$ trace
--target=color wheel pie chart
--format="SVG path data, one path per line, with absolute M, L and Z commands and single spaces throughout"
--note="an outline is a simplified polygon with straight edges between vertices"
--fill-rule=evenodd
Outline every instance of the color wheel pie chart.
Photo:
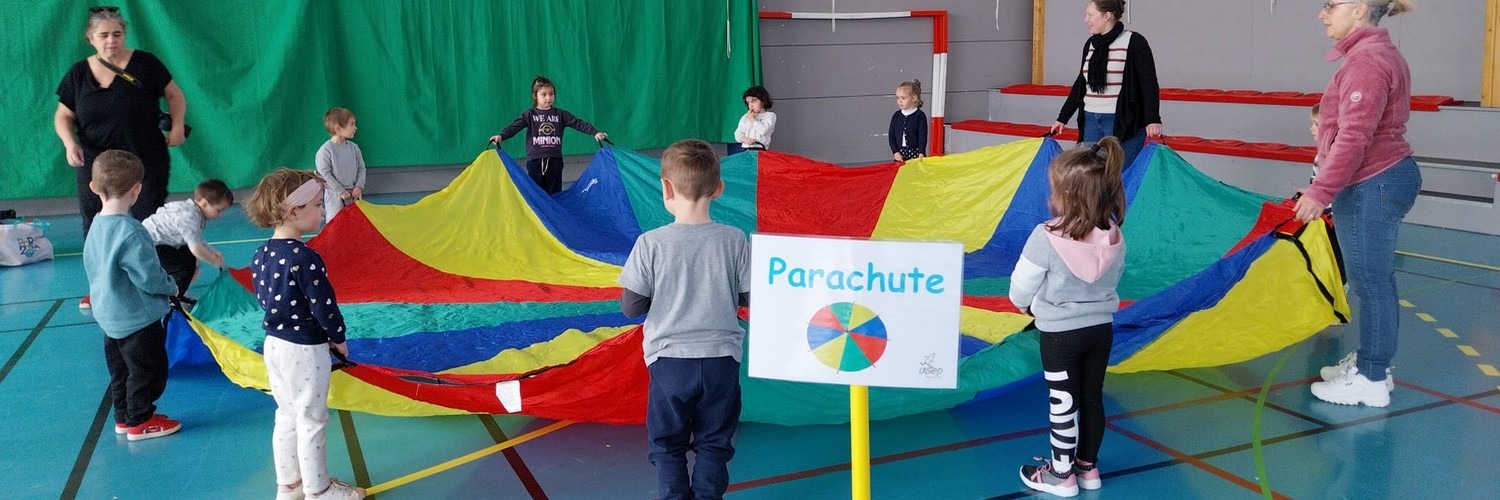
M 851 302 L 839 302 L 819 309 L 810 319 L 807 335 L 809 346 L 816 358 L 826 366 L 842 372 L 853 372 L 862 370 L 874 365 L 883 355 L 888 341 L 884 323 L 871 309 Z

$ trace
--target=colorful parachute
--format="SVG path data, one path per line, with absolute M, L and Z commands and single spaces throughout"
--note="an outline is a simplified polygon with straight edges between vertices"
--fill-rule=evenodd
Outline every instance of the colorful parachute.
M 550 418 L 616 423 L 642 423 L 648 374 L 642 362 L 640 321 L 619 314 L 616 276 L 637 235 L 672 220 L 661 204 L 658 161 L 630 150 L 603 148 L 575 186 L 549 198 L 510 157 L 485 151 L 451 185 L 408 206 L 360 204 L 342 214 L 309 243 L 323 255 L 349 324 L 351 357 L 357 365 L 334 374 L 330 406 L 384 415 L 417 416 L 470 413 L 521 413 Z M 1005 297 L 1009 275 L 1031 228 L 1047 218 L 1046 164 L 1062 150 L 1052 139 L 1031 139 L 964 153 L 894 164 L 847 168 L 776 152 L 750 152 L 723 159 L 724 196 L 713 205 L 714 219 L 750 232 L 900 239 L 962 241 L 966 250 L 960 384 L 957 390 L 871 389 L 871 418 L 887 418 L 946 408 L 1023 383 L 1040 372 L 1036 333 Z M 1124 230 L 1130 249 L 1120 290 L 1128 304 L 1117 315 L 1112 370 L 1122 372 L 1222 365 L 1251 359 L 1300 341 L 1348 315 L 1328 226 L 1288 224 L 1290 211 L 1262 197 L 1209 180 L 1165 146 L 1150 145 L 1126 171 L 1129 208 Z M 192 315 L 174 322 L 174 344 L 189 346 L 183 334 L 196 334 L 233 382 L 264 390 L 261 313 L 239 274 L 215 282 Z M 745 420 L 789 424 L 836 423 L 848 420 L 845 388 L 743 377 Z M 192 349 L 180 347 L 177 356 L 192 358 Z

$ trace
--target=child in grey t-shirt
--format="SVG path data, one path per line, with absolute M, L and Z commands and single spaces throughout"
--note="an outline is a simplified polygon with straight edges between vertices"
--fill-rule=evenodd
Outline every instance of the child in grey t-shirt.
M 737 318 L 738 306 L 748 305 L 749 277 L 749 244 L 740 229 L 712 222 L 708 208 L 724 189 L 718 159 L 711 146 L 702 140 L 690 139 L 676 142 L 663 153 L 661 171 L 666 209 L 675 216 L 675 223 L 649 231 L 638 238 L 618 279 L 622 287 L 622 312 L 633 318 L 646 313 L 643 350 L 651 377 L 648 395 L 647 424 L 650 443 L 649 459 L 657 468 L 660 498 L 721 498 L 729 485 L 727 464 L 734 454 L 732 440 L 739 421 L 741 403 L 739 377 L 744 331 Z M 696 454 L 692 478 L 688 474 L 686 455 L 690 447 Z

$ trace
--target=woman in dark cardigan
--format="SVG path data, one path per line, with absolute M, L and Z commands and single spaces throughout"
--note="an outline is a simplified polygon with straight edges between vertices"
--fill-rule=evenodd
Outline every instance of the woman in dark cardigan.
M 1081 71 L 1051 131 L 1060 132 L 1075 113 L 1079 111 L 1080 143 L 1093 143 L 1105 136 L 1114 136 L 1123 143 L 1127 167 L 1134 162 L 1147 137 L 1158 138 L 1162 133 L 1159 88 L 1153 54 L 1147 40 L 1140 34 L 1125 30 L 1120 20 L 1126 3 L 1122 0 L 1090 0 L 1086 7 L 1085 22 L 1092 36 L 1084 46 Z

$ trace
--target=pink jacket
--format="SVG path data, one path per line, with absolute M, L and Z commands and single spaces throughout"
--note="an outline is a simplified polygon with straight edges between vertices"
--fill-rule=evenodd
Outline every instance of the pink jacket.
M 1329 61 L 1344 59 L 1322 96 L 1319 121 L 1318 154 L 1321 160 L 1316 178 L 1304 195 L 1327 206 L 1344 187 L 1375 177 L 1414 152 L 1404 136 L 1410 113 L 1411 77 L 1407 63 L 1384 28 L 1368 27 L 1358 29 L 1342 40 L 1338 41 L 1326 57 Z

